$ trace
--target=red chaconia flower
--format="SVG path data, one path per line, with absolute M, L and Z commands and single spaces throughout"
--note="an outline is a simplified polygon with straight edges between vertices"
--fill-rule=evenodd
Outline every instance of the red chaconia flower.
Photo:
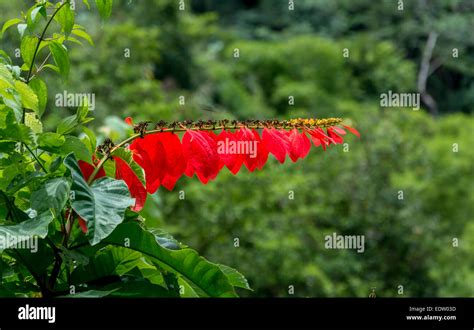
M 332 144 L 342 144 L 347 130 L 360 138 L 359 132 L 354 128 L 341 124 L 342 120 L 338 118 L 320 119 L 266 120 L 268 121 L 251 120 L 242 122 L 234 121 L 230 126 L 227 120 L 220 121 L 194 122 L 187 121 L 168 124 L 161 121 L 154 130 L 147 130 L 148 123 L 133 124 L 132 118 L 128 117 L 125 122 L 134 127 L 136 135 L 130 138 L 128 148 L 132 153 L 133 160 L 143 171 L 145 183 L 137 175 L 135 164 L 131 167 L 129 162 L 113 154 L 113 150 L 122 147 L 124 143 L 117 146 L 112 144 L 99 146 L 97 150 L 101 151 L 105 150 L 105 158 L 98 164 L 94 157 L 92 164 L 81 161 L 78 162 L 85 179 L 89 182 L 106 175 L 103 168 L 98 169 L 108 158 L 115 162 L 115 178 L 124 181 L 129 189 L 131 197 L 135 198 L 135 203 L 131 210 L 139 211 L 143 208 L 148 193 L 154 194 L 161 185 L 169 190 L 173 189 L 176 183 L 183 174 L 189 177 L 196 175 L 201 182 L 205 184 L 214 179 L 225 166 L 235 176 L 244 165 L 249 172 L 262 169 L 270 154 L 281 163 L 285 162 L 287 156 L 294 162 L 307 156 L 311 148 L 311 142 L 316 147 L 321 146 L 324 150 Z M 84 232 L 87 232 L 86 222 L 79 217 L 79 224 Z M 183 132 L 181 139 L 177 132 Z M 221 130 L 217 135 L 213 130 Z M 91 176 L 93 172 L 97 172 L 92 179 Z
M 330 144 L 342 144 L 347 130 L 360 137 L 358 131 L 353 128 L 340 124 L 342 120 L 337 118 L 323 119 L 298 119 L 286 121 L 257 121 L 235 122 L 233 126 L 227 125 L 228 121 L 188 123 L 173 123 L 172 128 L 161 122 L 154 131 L 146 131 L 147 123 L 133 125 L 133 120 L 129 116 L 125 121 L 134 127 L 135 131 L 141 134 L 128 146 L 133 154 L 133 160 L 143 168 L 146 182 L 145 186 L 148 193 L 154 193 L 161 185 L 169 190 L 173 189 L 177 180 L 184 174 L 189 177 L 196 175 L 201 182 L 205 184 L 214 179 L 224 166 L 235 176 L 244 165 L 250 172 L 262 168 L 268 159 L 268 155 L 272 154 L 280 163 L 284 163 L 287 155 L 294 162 L 307 156 L 311 147 L 311 141 L 315 147 L 321 146 L 325 150 Z M 181 141 L 178 135 L 180 131 L 184 132 Z M 212 131 L 222 129 L 217 135 Z M 139 192 L 132 192 L 132 196 L 136 196 Z M 135 179 L 135 185 L 137 190 L 139 186 Z M 261 128 L 261 134 L 256 130 Z

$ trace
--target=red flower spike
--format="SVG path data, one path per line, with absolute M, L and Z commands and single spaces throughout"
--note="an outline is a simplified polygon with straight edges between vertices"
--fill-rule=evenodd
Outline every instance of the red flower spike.
M 309 139 L 304 132 L 300 133 L 297 129 L 293 129 L 287 133 L 290 141 L 290 146 L 291 146 L 289 155 L 291 160 L 295 163 L 298 158 L 302 158 L 306 157 L 309 152 L 311 147 L 311 143 Z
M 219 157 L 217 153 L 217 145 L 215 140 L 210 135 L 205 132 L 199 131 L 187 130 L 182 139 L 183 150 L 187 160 L 187 167 L 184 173 L 188 176 L 192 176 L 195 172 L 201 182 L 205 184 L 210 180 L 214 179 L 217 175 L 219 170 Z
M 284 163 L 286 155 L 290 150 L 290 143 L 289 139 L 284 130 L 281 131 L 274 128 L 269 129 L 264 127 L 262 135 L 262 140 L 266 147 L 269 152 L 274 155 L 277 160 L 281 163 Z
M 135 173 L 130 167 L 127 162 L 118 157 L 113 157 L 116 167 L 116 174 L 115 172 L 116 179 L 123 180 L 127 185 L 130 192 L 131 197 L 135 198 L 135 204 L 132 208 L 132 210 L 137 212 L 141 210 L 145 203 L 147 196 L 147 192 L 145 188 L 140 180 Z
M 349 126 L 343 125 L 343 127 L 350 131 L 353 134 L 360 138 L 360 134 L 356 129 Z
M 129 147 L 133 154 L 134 161 L 143 168 L 145 173 L 146 189 L 148 193 L 153 194 L 159 187 L 164 177 L 167 165 L 165 153 L 165 149 L 160 139 L 160 134 L 152 134 L 148 135 L 143 138 L 136 139 Z

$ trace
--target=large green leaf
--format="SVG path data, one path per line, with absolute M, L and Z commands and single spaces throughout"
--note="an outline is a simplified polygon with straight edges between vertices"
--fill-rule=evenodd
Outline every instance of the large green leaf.
M 164 283 L 161 274 L 152 263 L 147 261 L 140 252 L 120 247 L 110 246 L 97 252 L 95 256 L 89 259 L 89 263 L 76 268 L 71 275 L 71 282 L 77 284 L 86 283 L 114 275 L 121 276 L 128 274 L 136 274 L 142 277 L 147 278 L 152 282 L 156 284 L 160 284 Z
M 89 187 L 82 174 L 76 159 L 73 154 L 69 154 L 64 161 L 65 166 L 71 171 L 73 181 L 71 189 L 73 193 L 71 197 L 71 203 L 74 210 L 87 224 L 89 240 L 92 245 L 98 244 L 106 237 L 123 221 L 125 210 L 129 207 L 134 205 L 135 201 L 129 194 L 128 188 L 124 181 L 120 180 L 116 180 L 108 177 L 104 177 L 97 180 Z
M 26 241 L 36 236 L 42 238 L 46 237 L 48 231 L 48 227 L 53 218 L 52 212 L 48 211 L 40 214 L 33 218 L 24 221 L 14 225 L 5 226 L 5 225 L 0 226 L 0 252 L 5 249 L 10 247 L 9 242 L 17 244 L 21 244 Z
M 55 214 L 59 214 L 62 209 L 65 205 L 67 201 L 69 194 L 69 181 L 65 178 L 53 178 L 43 183 L 38 190 L 34 191 L 31 195 L 31 207 L 39 213 L 43 212 L 49 209 L 53 209 L 55 212 Z
M 129 222 L 120 224 L 112 234 L 102 242 L 119 246 L 124 246 L 140 252 L 149 257 L 165 270 L 175 273 L 179 277 L 181 277 L 200 291 L 199 293 L 205 296 L 218 297 L 233 297 L 237 296 L 232 285 L 227 277 L 222 271 L 218 265 L 210 262 L 201 256 L 194 250 L 187 248 L 176 250 L 171 250 L 162 246 L 155 235 L 141 228 L 139 224 L 135 222 Z

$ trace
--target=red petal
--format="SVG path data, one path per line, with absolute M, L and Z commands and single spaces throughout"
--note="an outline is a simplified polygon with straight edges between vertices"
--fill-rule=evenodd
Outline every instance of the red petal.
M 335 144 L 339 144 L 343 143 L 343 138 L 336 133 L 333 128 L 334 127 L 328 127 L 327 129 L 328 135 L 334 142 Z
M 262 135 L 262 140 L 266 147 L 269 152 L 273 154 L 280 163 L 284 163 L 286 155 L 290 150 L 290 143 L 287 135 L 282 131 L 272 128 L 273 129 L 264 128 Z
M 162 144 L 159 136 L 160 133 L 147 135 L 143 138 L 136 139 L 129 147 L 132 151 L 134 161 L 142 167 L 145 173 L 146 189 L 148 193 L 153 194 L 158 189 L 165 174 L 165 169 L 167 165 L 166 160 L 165 149 Z
M 360 138 L 360 134 L 356 129 L 349 126 L 343 125 L 343 127 L 350 131 L 353 134 Z
M 289 156 L 294 163 L 298 158 L 302 158 L 306 157 L 309 152 L 311 147 L 311 143 L 308 137 L 304 133 L 300 133 L 297 129 L 294 129 L 289 132 L 288 136 L 290 141 L 290 147 L 291 145 Z
M 147 193 L 142 183 L 135 173 L 125 161 L 118 157 L 113 157 L 116 165 L 116 179 L 120 179 L 124 181 L 127 185 L 129 189 L 131 195 L 135 200 L 135 204 L 132 208 L 132 210 L 137 212 L 141 210 L 145 203 L 147 197 Z
M 162 186 L 166 188 L 166 189 L 170 191 L 174 189 L 176 183 L 179 179 L 182 176 L 175 177 L 168 175 L 167 175 L 163 178 L 162 182 Z
M 257 169 L 261 170 L 267 161 L 269 152 L 258 133 L 254 128 L 252 132 L 254 135 L 256 140 L 260 141 L 257 146 L 257 162 L 256 160 L 257 165 Z
M 78 163 L 83 176 L 86 181 L 88 181 L 91 175 L 95 169 L 95 165 L 94 167 L 93 165 L 81 160 L 79 160 Z M 105 170 L 102 168 L 101 168 L 94 178 L 94 180 L 98 179 L 98 178 L 106 176 Z
M 162 133 L 158 133 L 159 137 L 164 149 L 164 153 L 166 156 L 166 161 L 165 176 L 168 175 L 179 178 L 184 172 L 186 168 L 187 162 L 184 154 L 183 149 L 181 142 L 179 138 L 176 134 L 169 132 L 164 132 Z
M 326 150 L 326 146 L 330 144 L 330 142 L 334 142 L 331 138 L 327 136 L 321 128 L 314 128 L 316 129 L 306 130 L 306 132 L 310 134 L 312 140 L 314 145 L 317 147 L 317 146 L 322 145 L 323 149 Z
M 337 134 L 342 135 L 346 135 L 346 131 L 340 127 L 336 126 L 333 126 L 332 128 Z
M 187 130 L 183 137 L 182 144 L 184 153 L 188 161 L 185 173 L 186 175 L 191 176 L 196 173 L 201 182 L 205 184 L 210 180 L 215 178 L 217 176 L 219 169 L 219 157 L 217 153 L 217 145 L 214 139 L 205 132 Z

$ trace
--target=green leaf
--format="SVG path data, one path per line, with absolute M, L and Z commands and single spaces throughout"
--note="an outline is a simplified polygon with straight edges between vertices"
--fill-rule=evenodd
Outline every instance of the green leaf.
M 78 119 L 76 115 L 72 115 L 65 118 L 61 121 L 57 127 L 56 132 L 59 134 L 63 135 L 71 133 L 79 124 Z
M 29 109 L 33 110 L 38 113 L 39 107 L 39 103 L 38 98 L 34 91 L 33 91 L 31 87 L 30 87 L 22 81 L 16 80 L 15 82 L 15 86 L 16 90 L 19 94 L 20 95 L 23 107 Z
M 90 188 L 81 173 L 79 166 L 73 154 L 69 154 L 65 159 L 64 164 L 70 170 L 73 181 L 71 190 L 74 194 L 71 203 L 74 210 L 87 224 L 89 240 L 92 246 L 99 243 L 111 233 L 122 221 L 127 208 L 134 205 L 135 200 L 130 197 L 127 185 L 121 180 L 116 180 L 108 177 L 104 177 L 94 181 Z
M 61 26 L 64 33 L 67 37 L 70 34 L 74 25 L 74 13 L 69 4 L 67 4 L 62 7 L 57 13 L 55 17 L 55 18 Z M 61 5 L 59 2 L 57 6 Z
M 39 213 L 41 213 L 52 208 L 57 216 L 60 212 L 65 205 L 69 196 L 69 189 L 70 189 L 68 180 L 64 178 L 54 178 L 47 181 L 38 189 L 31 194 L 31 207 Z
M 88 1 L 89 0 L 83 0 L 83 2 L 90 11 L 90 5 Z
M 39 148 L 40 148 L 44 150 L 54 152 L 66 142 L 65 137 L 57 133 L 49 132 L 48 132 L 40 134 L 37 141 Z
M 229 281 L 234 287 L 238 287 L 253 291 L 250 287 L 246 278 L 239 272 L 235 269 L 225 265 L 220 264 L 218 265 L 223 272 L 227 277 Z
M 82 30 L 77 29 L 73 29 L 72 31 L 72 35 L 73 34 L 84 39 L 90 43 L 93 47 L 94 44 L 92 39 L 88 33 Z
M 22 22 L 22 20 L 18 18 L 14 18 L 5 22 L 2 28 L 2 36 L 8 28 L 21 22 Z
M 95 149 L 96 149 L 97 143 L 96 137 L 92 130 L 91 130 L 86 127 L 82 127 L 82 132 L 83 130 L 84 135 L 81 139 L 82 142 L 88 146 L 90 152 L 93 153 L 94 153 Z
M 47 87 L 44 81 L 38 78 L 33 78 L 29 83 L 29 85 L 33 91 L 34 91 L 38 98 L 38 109 L 37 113 L 40 118 L 43 114 L 46 108 L 47 102 Z
M 56 64 L 59 69 L 60 74 L 66 79 L 68 77 L 70 66 L 68 54 L 64 46 L 59 43 L 55 41 L 53 41 L 49 43 L 49 48 Z
M 7 254 L 21 262 L 34 277 L 36 279 L 44 284 L 46 278 L 48 278 L 48 269 L 51 269 L 52 265 L 55 261 L 53 252 L 51 248 L 44 239 L 39 239 L 37 246 L 37 251 L 33 251 L 28 249 L 12 249 L 5 251 Z
M 21 53 L 22 58 L 24 62 L 28 67 L 29 69 L 33 64 L 33 58 L 35 50 L 39 41 L 36 37 L 32 36 L 24 36 L 21 41 L 20 51 Z
M 104 18 L 104 20 L 110 17 L 112 9 L 112 0 L 95 0 L 99 13 L 99 14 L 103 20 Z
M 25 187 L 30 185 L 34 185 L 36 182 L 41 181 L 44 176 L 45 175 L 41 172 L 32 172 L 28 173 L 21 173 L 17 175 L 12 179 L 7 188 L 7 193 L 11 195 L 15 194 L 18 191 Z
M 194 287 L 198 289 L 202 295 L 214 297 L 233 297 L 237 296 L 227 277 L 222 271 L 219 266 L 198 255 L 196 251 L 188 248 L 177 250 L 170 250 L 162 246 L 157 240 L 156 236 L 140 227 L 139 223 L 133 222 L 126 222 L 117 227 L 115 231 L 102 242 L 119 246 L 125 246 L 129 248 L 140 252 L 149 257 L 167 271 L 173 272 L 184 279 Z
M 25 125 L 17 123 L 17 119 L 12 109 L 6 108 L 0 111 L 0 140 L 7 141 L 12 141 L 28 143 L 31 142 L 31 130 Z
M 37 134 L 42 133 L 43 129 L 43 127 L 42 123 L 39 119 L 35 113 L 25 113 L 25 125 L 31 129 L 31 131 Z
M 41 238 L 45 238 L 48 233 L 48 227 L 53 219 L 52 213 L 48 211 L 43 213 L 42 213 L 32 219 L 26 220 L 18 224 L 8 226 L 0 225 L 0 252 L 6 249 L 13 247 L 10 243 L 12 243 L 11 238 L 15 238 L 17 244 L 20 244 L 36 236 Z
M 74 136 L 69 136 L 65 136 L 65 142 L 58 151 L 61 155 L 67 155 L 72 152 L 78 159 L 83 161 L 90 162 L 92 158 L 92 154 L 84 143 L 78 138 Z
M 23 24 L 18 24 L 17 27 L 19 33 L 21 38 L 23 38 L 25 30 L 26 30 L 27 26 L 27 24 L 21 23 Z
M 109 277 L 113 275 L 120 276 L 126 275 L 134 270 L 138 270 L 140 277 L 145 277 L 145 274 L 150 274 L 150 271 L 159 274 L 160 280 L 157 284 L 164 283 L 159 271 L 154 267 L 152 263 L 147 262 L 146 260 L 140 252 L 124 248 L 112 246 L 110 246 L 98 251 L 98 252 L 94 257 L 89 259 L 89 263 L 75 268 L 71 275 L 71 282 L 77 284 L 88 283 L 102 278 Z

